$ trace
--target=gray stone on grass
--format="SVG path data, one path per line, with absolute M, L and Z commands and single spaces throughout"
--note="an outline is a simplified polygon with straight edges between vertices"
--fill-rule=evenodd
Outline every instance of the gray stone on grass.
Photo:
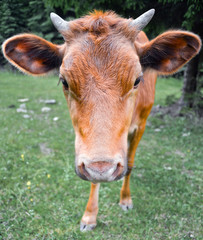
M 28 98 L 24 98 L 22 99 L 18 99 L 18 102 L 25 103 L 23 102 L 28 102 L 30 100 Z
M 47 104 L 56 104 L 56 100 L 54 99 L 50 99 L 43 101 Z
M 26 104 L 20 104 L 19 108 L 18 108 L 15 110 L 19 113 L 22 112 L 23 113 L 27 113 Z
M 56 100 L 54 99 L 49 99 L 43 100 L 45 99 L 41 99 L 40 98 L 39 103 L 52 104 L 56 104 Z
M 27 111 L 28 110 L 19 108 L 15 110 L 19 113 L 23 112 L 21 113 L 27 113 Z
M 40 110 L 43 112 L 48 112 L 52 109 L 48 107 L 44 107 Z
M 31 115 L 25 114 L 24 113 L 23 118 L 27 119 L 31 117 L 29 116 Z

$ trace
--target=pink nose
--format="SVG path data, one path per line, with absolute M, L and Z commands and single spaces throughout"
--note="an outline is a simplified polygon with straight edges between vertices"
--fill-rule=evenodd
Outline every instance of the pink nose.
M 76 170 L 76 172 L 82 179 L 91 181 L 95 182 L 112 181 L 120 179 L 124 174 L 124 166 L 122 166 L 120 162 L 115 164 L 111 163 L 114 161 L 98 161 L 96 162 L 92 162 L 87 165 L 85 165 L 84 161 Z
M 112 164 L 108 162 L 102 161 L 100 162 L 94 162 L 89 164 L 88 167 L 90 169 L 95 172 L 97 172 L 101 174 L 111 168 L 112 168 Z

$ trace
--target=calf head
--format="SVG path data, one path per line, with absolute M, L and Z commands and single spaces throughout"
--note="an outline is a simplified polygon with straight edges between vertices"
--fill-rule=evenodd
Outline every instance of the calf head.
M 30 34 L 17 35 L 6 40 L 3 46 L 3 52 L 8 61 L 24 72 L 33 75 L 42 75 L 56 68 L 60 69 L 59 78 L 63 85 L 63 89 L 75 132 L 75 156 L 76 172 L 81 178 L 95 182 L 116 180 L 122 177 L 127 172 L 127 139 L 137 95 L 142 84 L 143 72 L 149 68 L 163 74 L 169 74 L 174 72 L 199 52 L 201 41 L 197 35 L 182 31 L 171 31 L 163 33 L 152 41 L 143 43 L 137 41 L 137 37 L 142 28 L 151 20 L 155 10 L 150 10 L 135 20 L 122 18 L 111 12 L 96 12 L 77 20 L 66 22 L 54 13 L 50 14 L 52 21 L 65 40 L 64 45 L 55 45 L 37 36 Z

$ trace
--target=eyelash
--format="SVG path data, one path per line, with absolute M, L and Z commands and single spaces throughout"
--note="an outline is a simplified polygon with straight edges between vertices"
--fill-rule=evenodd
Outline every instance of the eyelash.
M 141 80 L 143 83 L 144 81 L 143 75 L 139 76 L 135 81 L 134 85 L 134 89 L 138 89 L 137 88 Z
M 63 85 L 66 90 L 70 89 L 69 88 L 69 86 L 66 80 L 62 77 L 59 78 L 59 84 L 61 81 Z

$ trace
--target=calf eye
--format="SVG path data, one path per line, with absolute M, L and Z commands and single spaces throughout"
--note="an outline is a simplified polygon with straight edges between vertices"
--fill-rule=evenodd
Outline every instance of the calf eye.
M 64 78 L 60 77 L 59 80 L 60 83 L 61 81 L 63 85 L 66 90 L 68 90 L 69 86 L 67 82 Z
M 142 74 L 141 76 L 139 76 L 136 80 L 134 84 L 134 88 L 135 90 L 138 86 L 140 82 L 140 81 L 144 82 L 144 79 Z

